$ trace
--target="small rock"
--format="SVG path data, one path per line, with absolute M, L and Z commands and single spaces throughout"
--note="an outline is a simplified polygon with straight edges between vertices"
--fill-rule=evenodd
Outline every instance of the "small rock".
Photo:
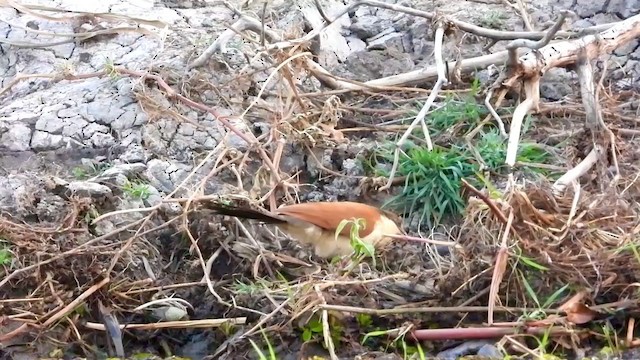
M 594 25 L 592 21 L 590 21 L 587 19 L 579 19 L 574 22 L 574 25 L 576 29 L 576 30 L 590 27 Z M 549 28 L 552 27 L 555 22 L 556 21 L 549 21 L 548 26 Z
M 409 30 L 409 34 L 411 34 L 411 38 L 412 42 L 411 46 L 414 56 L 419 58 L 423 58 L 430 55 L 433 51 L 434 47 L 433 42 L 428 40 L 425 35 L 430 31 L 430 25 L 425 21 L 419 21 L 412 24 Z
M 6 133 L 4 133 L 0 139 L 1 144 L 0 147 L 13 151 L 25 151 L 29 149 L 29 145 L 31 138 L 31 130 L 23 124 L 19 123 L 18 124 L 12 125 Z
M 348 36 L 347 38 L 346 36 L 347 44 L 348 44 L 351 51 L 350 52 L 352 53 L 366 50 L 366 48 L 367 44 L 362 40 L 358 38 L 352 36 Z
M 390 28 L 392 24 L 390 19 L 381 19 L 380 17 L 373 15 L 364 15 L 366 16 L 357 17 L 349 28 L 359 39 L 364 40 L 371 38 L 379 34 L 384 30 Z
M 111 167 L 107 169 L 97 176 L 92 179 L 94 181 L 104 181 L 109 179 L 114 178 L 118 175 L 122 175 L 128 177 L 139 174 L 143 172 L 147 169 L 146 165 L 142 163 L 135 163 L 131 164 L 118 164 Z
M 119 188 L 122 188 L 130 183 L 129 180 L 126 175 L 122 174 L 116 174 L 113 178 L 113 184 Z
M 560 100 L 573 93 L 572 83 L 576 82 L 571 73 L 564 69 L 556 68 L 549 71 L 544 75 L 540 86 L 540 91 L 541 97 L 555 101 Z
M 35 204 L 35 208 L 31 211 L 38 216 L 38 221 L 44 221 L 56 223 L 62 222 L 67 213 L 69 205 L 63 198 L 51 193 L 46 193 L 38 197 L 39 201 Z
M 64 127 L 62 131 L 62 135 L 68 137 L 75 138 L 79 136 L 83 132 L 83 128 L 87 126 L 89 123 L 79 116 L 75 116 L 77 117 L 66 119 L 64 121 Z
M 489 85 L 489 84 L 494 82 L 497 78 L 498 72 L 495 67 L 489 67 L 488 69 L 484 69 L 476 72 L 475 74 L 475 78 L 479 80 L 480 84 L 484 87 Z
M 86 181 L 73 181 L 66 185 L 67 189 L 71 191 L 73 195 L 76 195 L 82 197 L 102 197 L 107 196 L 113 194 L 110 188 L 104 185 L 98 183 Z
M 163 120 L 159 120 L 158 122 L 151 124 L 146 124 L 142 126 L 142 140 L 148 150 L 154 153 L 158 153 L 167 154 L 167 146 L 165 143 L 164 138 L 171 138 L 174 136 L 171 134 L 167 134 L 166 130 L 162 127 Z
M 95 133 L 91 136 L 91 140 L 93 144 L 94 147 L 99 148 L 106 148 L 111 146 L 115 144 L 115 139 L 110 134 L 98 133 L 99 132 Z
M 254 122 L 252 125 L 254 134 L 257 136 L 268 133 L 269 132 L 271 128 L 271 124 L 270 124 L 266 122 Z
M 167 202 L 163 203 L 164 197 L 157 189 L 150 185 L 148 188 L 149 195 L 144 201 L 146 206 L 150 207 L 155 206 L 160 204 L 160 210 L 167 215 L 172 216 L 176 216 L 182 213 L 183 209 L 180 203 L 174 202 Z
M 67 108 L 59 110 L 57 114 L 58 118 L 72 118 L 80 115 L 77 109 L 74 104 L 74 107 Z
M 113 121 L 110 126 L 114 129 L 121 130 L 130 129 L 137 125 L 141 125 L 144 121 L 145 117 L 138 117 L 138 113 L 135 111 L 141 111 L 133 107 L 127 107 L 125 112 L 121 114 L 118 118 Z
M 612 14 L 619 14 L 624 19 L 626 19 L 639 13 L 640 13 L 640 1 L 634 0 L 613 0 L 606 2 L 607 7 L 604 12 Z
M 100 236 L 110 233 L 116 229 L 115 225 L 110 221 L 106 219 L 98 222 L 94 224 L 94 232 L 95 232 L 97 236 Z
M 337 69 L 338 75 L 354 79 L 360 81 L 366 81 L 383 77 L 407 72 L 412 70 L 415 66 L 410 54 L 395 50 L 390 49 L 388 50 L 365 51 L 355 52 L 350 55 L 343 66 Z
M 329 169 L 333 169 L 331 157 L 333 150 L 331 149 L 323 149 L 325 150 L 313 148 L 310 150 L 313 151 L 316 158 L 320 161 L 322 166 Z M 309 159 L 307 162 L 307 170 L 312 178 L 317 178 L 321 172 L 315 159 Z
M 344 170 L 346 175 L 351 176 L 360 176 L 364 175 L 364 170 L 362 166 L 361 162 L 355 159 L 345 159 L 343 162 L 342 166 Z
M 229 146 L 243 152 L 249 150 L 249 144 L 237 134 L 235 132 L 229 131 L 227 137 L 227 141 Z M 229 118 L 228 121 L 238 130 L 243 133 L 249 133 L 250 131 L 245 122 L 239 119 Z
M 123 77 L 117 81 L 115 85 L 117 89 L 119 94 L 125 96 L 132 96 L 133 87 L 133 81 L 128 77 Z
M 591 23 L 595 25 L 597 24 L 614 23 L 623 20 L 614 13 L 599 13 L 594 16 L 589 19 L 588 19 Z
M 124 111 L 114 102 L 112 98 L 98 98 L 94 101 L 89 103 L 87 107 L 87 111 L 89 115 L 93 117 L 96 121 L 102 124 L 108 124 L 112 123 L 114 119 L 116 119 L 120 117 Z M 108 95 L 104 95 L 100 97 L 107 96 Z
M 171 306 L 164 306 L 166 307 L 161 307 L 153 310 L 152 312 L 153 316 L 162 321 L 179 321 L 185 319 L 189 313 L 185 310 L 177 307 Z
M 90 138 L 93 134 L 98 133 L 105 133 L 105 134 L 109 132 L 109 128 L 107 126 L 95 123 L 91 123 L 89 124 L 83 128 L 82 135 L 86 138 Z
M 168 162 L 157 159 L 151 159 L 147 164 L 147 169 L 145 173 L 146 177 L 150 180 L 151 185 L 157 189 L 163 192 L 169 193 L 175 188 L 167 171 L 170 164 Z
M 63 136 L 59 135 L 50 134 L 42 131 L 36 130 L 33 134 L 31 141 L 31 148 L 34 150 L 41 151 L 58 149 L 63 145 L 64 141 Z
M 442 359 L 456 359 L 463 356 L 471 354 L 478 351 L 486 346 L 493 347 L 495 348 L 495 345 L 485 340 L 472 340 L 463 343 L 455 347 L 441 352 L 437 354 L 437 358 Z M 484 351 L 490 354 L 492 353 L 488 347 Z M 497 358 L 501 359 L 504 357 L 500 354 Z M 494 359 L 495 357 L 492 356 L 488 359 Z
M 285 149 L 281 158 L 280 163 L 281 170 L 286 173 L 293 173 L 305 167 L 304 158 L 304 153 L 300 151 L 293 146 L 285 146 Z M 312 158 L 307 161 L 314 161 Z
M 192 124 L 186 123 L 184 123 L 180 125 L 178 129 L 178 133 L 184 136 L 193 136 L 196 132 L 196 128 Z
M 40 116 L 35 125 L 35 129 L 54 134 L 61 132 L 64 126 L 64 121 L 55 115 L 51 113 L 45 113 Z
M 181 347 L 177 349 L 176 353 L 180 356 L 195 359 L 202 359 L 207 357 L 213 350 L 209 348 L 213 345 L 213 340 L 211 336 L 203 332 L 193 332 L 189 340 Z
M 300 196 L 304 202 L 330 201 L 334 201 L 338 198 L 334 195 L 330 195 L 322 191 L 318 191 L 314 190 L 315 191 L 311 191 L 305 195 Z
M 490 359 L 500 359 L 505 358 L 494 344 L 487 344 L 483 346 L 478 350 L 477 355 L 480 356 Z
M 619 47 L 614 50 L 614 54 L 620 56 L 625 56 L 631 53 L 636 49 L 638 49 L 638 45 L 639 41 L 640 40 L 635 39 L 631 40 L 625 44 Z
M 385 50 L 391 48 L 398 49 L 396 50 L 404 51 L 403 38 L 403 34 L 397 32 L 393 32 L 374 39 L 376 40 L 369 41 L 369 45 L 367 46 L 367 50 Z
M 137 162 L 143 163 L 147 161 L 147 156 L 146 156 L 144 148 L 139 145 L 135 144 L 128 147 L 124 153 L 120 156 L 120 160 L 127 163 L 139 163 Z
M 590 0 L 577 0 L 576 4 L 573 8 L 577 15 L 582 18 L 587 18 L 595 15 L 599 13 L 603 12 L 603 7 L 604 3 L 602 2 Z

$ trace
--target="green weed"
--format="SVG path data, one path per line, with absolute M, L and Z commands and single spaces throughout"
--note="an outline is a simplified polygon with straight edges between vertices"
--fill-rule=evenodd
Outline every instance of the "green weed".
M 323 326 L 321 322 L 318 318 L 314 318 L 307 323 L 303 328 L 302 339 L 305 343 L 309 341 L 317 335 L 322 335 L 323 330 Z
M 72 168 L 71 173 L 73 177 L 79 180 L 83 180 L 97 175 L 109 168 L 111 165 L 107 163 L 88 163 L 90 164 L 85 164 Z
M 323 326 L 320 314 L 317 313 L 313 315 L 309 321 L 302 327 L 302 341 L 307 342 L 313 340 L 323 338 Z M 333 342 L 336 346 L 340 343 L 344 331 L 343 327 L 339 322 L 334 316 L 329 315 L 329 330 L 330 336 Z M 324 347 L 324 340 L 322 343 Z
M 398 331 L 401 329 L 390 329 L 388 330 L 377 330 L 366 333 L 361 341 L 362 345 L 372 338 L 386 336 L 396 336 L 392 341 L 388 343 L 387 348 L 390 347 L 394 349 L 402 348 L 403 359 L 419 359 L 421 360 L 426 359 L 424 351 L 420 343 L 416 343 L 415 346 L 407 344 L 405 339 L 406 331 Z
M 476 81 L 472 86 L 470 94 L 460 96 L 448 95 L 444 101 L 443 105 L 427 115 L 429 132 L 431 137 L 435 138 L 444 133 L 454 133 L 456 129 L 463 130 L 468 130 L 476 126 L 484 116 L 488 114 L 488 110 L 483 105 L 479 105 L 475 100 L 474 97 L 479 90 L 479 82 Z M 411 116 L 407 119 L 412 121 L 418 113 L 423 104 L 419 104 L 414 111 L 410 112 Z M 415 132 L 418 137 L 424 136 L 419 129 Z
M 491 11 L 482 18 L 479 21 L 480 26 L 488 28 L 496 29 L 497 30 L 501 30 L 506 28 L 506 21 L 508 17 L 505 13 L 497 11 Z
M 12 264 L 13 260 L 13 254 L 10 249 L 7 245 L 1 244 L 5 242 L 4 240 L 0 240 L 0 262 L 0 266 L 9 266 Z
M 496 174 L 505 174 L 507 169 L 504 163 L 507 150 L 507 141 L 495 126 L 488 124 L 489 129 L 476 135 L 472 150 L 464 140 L 464 134 L 477 126 L 487 113 L 486 108 L 476 102 L 474 97 L 479 90 L 479 83 L 475 81 L 470 95 L 454 97 L 448 97 L 443 106 L 428 115 L 428 128 L 436 144 L 432 152 L 411 142 L 406 143 L 400 156 L 396 177 L 405 177 L 405 182 L 401 193 L 389 200 L 385 205 L 397 211 L 403 211 L 405 215 L 419 214 L 420 223 L 432 227 L 438 224 L 447 216 L 461 215 L 467 205 L 462 194 L 462 177 L 475 186 L 492 188 L 491 182 L 484 172 Z M 367 168 L 372 169 L 376 176 L 389 176 L 388 171 L 382 169 L 381 164 L 393 164 L 395 145 L 390 142 L 384 144 L 365 161 Z M 519 146 L 517 160 L 526 164 L 547 163 L 551 156 L 545 148 L 535 143 L 522 140 Z M 520 166 L 523 173 L 549 175 L 548 171 L 531 166 Z M 532 118 L 528 116 L 523 127 L 523 136 L 531 125 Z M 445 146 L 437 145 L 439 136 L 446 132 Z M 476 159 L 474 153 L 481 158 Z
M 359 313 L 355 317 L 358 324 L 361 328 L 365 328 L 370 327 L 373 323 L 373 321 L 371 316 L 372 315 Z
M 346 220 L 341 221 L 336 230 L 335 234 L 336 238 L 343 230 L 347 225 L 351 224 L 350 233 L 350 244 L 354 250 L 353 260 L 357 263 L 362 261 L 369 256 L 372 260 L 374 268 L 376 263 L 375 254 L 375 248 L 372 244 L 364 242 L 359 236 L 360 230 L 365 228 L 367 225 L 364 220 L 359 218 L 360 219 Z
M 435 225 L 446 215 L 456 215 L 461 214 L 465 207 L 465 203 L 461 195 L 461 178 L 471 178 L 477 170 L 477 165 L 473 163 L 468 155 L 449 149 L 435 147 L 432 152 L 422 148 L 416 148 L 409 150 L 408 154 L 401 156 L 398 168 L 398 176 L 407 176 L 402 192 L 393 198 L 386 204 L 397 209 L 401 209 L 406 213 L 412 213 L 419 212 L 421 220 L 426 222 L 430 225 Z
M 275 351 L 269 339 L 263 329 L 261 332 L 266 343 L 268 348 L 269 356 L 268 358 L 264 353 L 253 340 L 249 339 L 249 341 L 252 346 L 254 350 L 258 355 L 259 360 L 277 360 L 277 355 L 276 357 Z
M 482 134 L 476 146 L 479 153 L 489 170 L 496 172 L 500 172 L 506 166 L 505 161 L 507 150 L 507 142 L 501 135 L 498 129 L 494 128 Z M 544 163 L 549 159 L 550 154 L 537 144 L 529 142 L 520 142 L 518 149 L 518 154 L 515 160 L 530 163 Z
M 146 200 L 151 194 L 149 185 L 141 182 L 131 182 L 129 181 L 121 187 L 122 191 L 131 197 L 135 199 Z

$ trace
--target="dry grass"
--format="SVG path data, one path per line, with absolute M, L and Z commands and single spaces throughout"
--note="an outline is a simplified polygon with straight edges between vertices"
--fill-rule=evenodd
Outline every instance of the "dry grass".
M 546 181 L 524 181 L 525 185 L 505 190 L 500 175 L 490 178 L 499 193 L 487 197 L 496 206 L 492 210 L 485 201 L 471 195 L 459 223 L 447 223 L 438 228 L 447 237 L 456 237 L 462 248 L 443 255 L 430 245 L 406 242 L 376 256 L 376 261 L 354 257 L 335 262 L 310 260 L 307 251 L 288 241 L 276 241 L 272 232 L 206 213 L 206 201 L 235 200 L 272 207 L 297 200 L 312 187 L 325 180 L 305 177 L 304 171 L 286 173 L 281 165 L 285 145 L 307 155 L 322 175 L 365 185 L 384 183 L 372 173 L 358 175 L 346 174 L 329 159 L 319 158 L 313 150 L 324 150 L 376 140 L 387 143 L 406 129 L 380 118 L 410 112 L 409 106 L 377 111 L 370 104 L 411 103 L 422 89 L 361 90 L 347 95 L 313 90 L 302 81 L 310 72 L 304 45 L 272 52 L 269 57 L 274 65 L 256 69 L 248 66 L 215 79 L 200 72 L 188 79 L 179 78 L 168 69 L 149 74 L 112 66 L 91 76 L 127 76 L 137 79 L 137 99 L 151 121 L 169 119 L 207 130 L 200 121 L 183 115 L 195 110 L 201 117 L 210 115 L 224 124 L 224 136 L 240 136 L 247 144 L 248 151 L 231 148 L 223 137 L 184 180 L 157 205 L 135 210 L 145 216 L 98 237 L 93 230 L 96 221 L 125 217 L 131 210 L 117 210 L 118 198 L 98 204 L 90 199 L 67 199 L 63 207 L 68 211 L 54 223 L 28 222 L 4 216 L 0 220 L 0 235 L 10 243 L 12 263 L 3 270 L 0 326 L 9 330 L 0 336 L 0 341 L 27 341 L 42 333 L 57 339 L 38 338 L 62 347 L 67 343 L 79 344 L 90 355 L 94 344 L 106 342 L 104 331 L 131 339 L 157 334 L 177 334 L 164 328 L 220 327 L 212 336 L 220 342 L 213 355 L 249 352 L 248 338 L 261 341 L 260 331 L 269 329 L 271 340 L 284 348 L 299 349 L 301 335 L 308 331 L 312 339 L 346 356 L 385 346 L 400 346 L 395 342 L 416 329 L 436 325 L 443 328 L 484 323 L 488 309 L 501 313 L 502 321 L 517 322 L 522 313 L 532 313 L 564 286 L 570 289 L 548 303 L 547 313 L 563 313 L 556 307 L 573 293 L 587 289 L 589 305 L 633 299 L 640 272 L 640 253 L 636 246 L 640 229 L 635 178 L 629 167 L 622 182 L 604 187 L 597 179 L 558 197 Z M 506 265 L 493 300 L 488 296 L 497 256 L 504 249 Z M 183 319 L 173 321 L 163 318 L 148 319 L 159 303 L 185 312 Z M 447 143 L 463 135 L 476 124 L 456 123 L 433 142 Z M 250 130 L 249 118 L 259 118 L 271 125 L 269 132 L 256 137 Z M 245 115 L 232 118 L 206 104 L 205 92 L 213 92 L 226 112 Z M 270 101 L 254 96 L 248 105 L 227 94 L 246 94 L 252 86 Z M 216 194 L 204 194 L 207 183 L 233 183 Z M 386 330 L 390 332 L 362 346 L 364 334 Z M 443 94 L 458 94 L 469 90 L 464 84 Z M 360 160 L 372 154 L 356 147 Z M 167 206 L 180 204 L 178 213 L 171 213 Z M 582 149 L 574 144 L 571 150 L 575 156 Z M 510 227 L 505 226 L 505 214 L 511 217 Z M 90 217 L 97 209 L 101 214 L 98 219 Z M 357 313 L 372 316 L 368 321 Z
M 636 283 L 640 264 L 636 249 L 640 222 L 637 204 L 619 196 L 611 189 L 606 193 L 591 194 L 584 190 L 559 198 L 553 195 L 550 184 L 529 183 L 512 193 L 502 201 L 514 210 L 513 228 L 518 237 L 509 244 L 510 265 L 507 274 L 516 275 L 516 269 L 536 274 L 539 282 L 534 290 L 541 294 L 552 292 L 569 283 L 573 287 L 591 289 L 592 300 L 604 298 L 612 292 L 622 297 L 633 295 L 627 285 Z M 484 202 L 474 198 L 470 201 L 459 241 L 464 248 L 457 256 L 456 270 L 449 275 L 459 278 L 468 278 L 489 266 L 499 242 L 497 235 L 503 231 L 504 224 L 496 219 Z M 517 276 L 513 276 L 507 283 L 503 295 L 508 297 L 511 306 L 525 306 L 531 301 Z M 480 278 L 473 281 L 487 281 Z

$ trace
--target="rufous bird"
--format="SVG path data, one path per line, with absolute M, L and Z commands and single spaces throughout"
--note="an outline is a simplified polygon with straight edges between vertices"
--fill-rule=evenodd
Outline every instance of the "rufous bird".
M 400 218 L 394 214 L 377 208 L 373 206 L 355 202 L 310 202 L 283 206 L 272 212 L 265 210 L 256 210 L 248 208 L 232 207 L 220 204 L 207 204 L 207 208 L 221 214 L 239 218 L 252 219 L 274 224 L 293 239 L 313 247 L 317 256 L 327 258 L 351 254 L 353 250 L 351 244 L 350 233 L 353 223 L 348 223 L 336 237 L 336 231 L 343 220 L 365 219 L 364 226 L 360 227 L 359 235 L 361 240 L 371 244 L 378 249 L 383 248 L 391 242 L 389 235 L 396 235 L 403 234 Z

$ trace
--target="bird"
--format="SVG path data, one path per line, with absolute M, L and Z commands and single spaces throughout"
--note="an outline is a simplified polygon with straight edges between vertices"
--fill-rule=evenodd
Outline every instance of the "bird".
M 391 241 L 390 235 L 399 235 L 404 233 L 402 229 L 401 218 L 395 214 L 370 205 L 357 202 L 343 201 L 329 201 L 325 202 L 312 202 L 284 205 L 271 212 L 267 210 L 233 206 L 217 203 L 207 204 L 206 208 L 212 210 L 217 214 L 240 218 L 257 220 L 278 226 L 285 234 L 303 244 L 312 246 L 316 255 L 322 258 L 330 258 L 352 254 L 352 250 L 350 234 L 353 224 L 349 222 L 336 237 L 336 231 L 343 220 L 363 219 L 364 223 L 359 230 L 359 236 L 362 241 L 371 244 L 377 249 L 385 248 Z

